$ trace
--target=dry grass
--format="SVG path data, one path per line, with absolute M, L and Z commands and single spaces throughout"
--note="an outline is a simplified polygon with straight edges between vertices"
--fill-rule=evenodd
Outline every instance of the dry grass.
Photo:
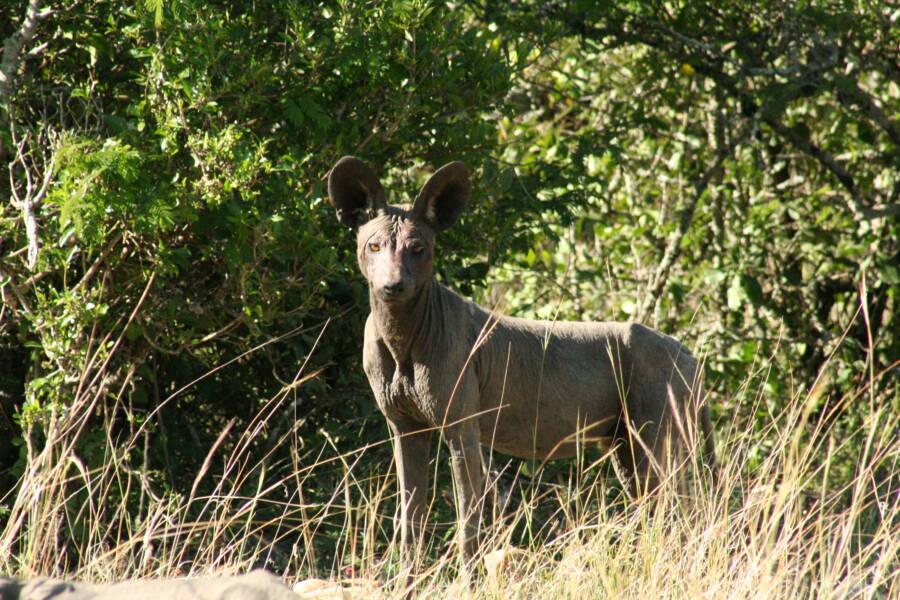
M 830 429 L 831 415 L 814 411 L 823 387 L 815 384 L 769 420 L 767 429 L 749 434 L 738 420 L 718 424 L 720 470 L 715 484 L 705 477 L 693 483 L 692 498 L 625 504 L 604 490 L 597 467 L 562 486 L 536 488 L 484 534 L 486 552 L 507 547 L 524 530 L 540 530 L 540 516 L 551 512 L 558 528 L 505 562 L 506 566 L 465 586 L 459 583 L 450 547 L 437 539 L 434 558 L 416 580 L 421 598 L 503 598 L 802 598 L 837 599 L 900 598 L 900 427 L 889 407 L 896 399 L 874 395 L 879 374 L 871 373 L 865 385 L 833 406 L 853 405 L 863 419 L 857 431 L 840 435 Z M 283 576 L 347 577 L 344 565 L 355 565 L 353 576 L 380 580 L 384 596 L 401 596 L 396 540 L 391 539 L 395 485 L 387 465 L 374 474 L 365 464 L 366 447 L 345 454 L 326 444 L 318 460 L 277 471 L 289 476 L 272 476 L 268 455 L 254 455 L 250 441 L 275 427 L 284 393 L 272 399 L 243 433 L 226 427 L 200 467 L 190 494 L 161 494 L 142 472 L 128 467 L 127 453 L 145 441 L 140 428 L 127 443 L 109 441 L 103 466 L 89 471 L 73 450 L 98 400 L 86 385 L 76 405 L 52 415 L 42 448 L 29 448 L 28 464 L 0 533 L 0 572 L 24 577 L 40 574 L 104 581 L 127 578 L 240 572 L 261 564 L 286 564 Z M 338 468 L 343 479 L 326 501 L 306 502 L 304 492 L 320 470 Z M 315 541 L 325 530 L 338 531 L 332 557 L 318 556 Z M 294 431 L 290 429 L 268 447 L 294 443 Z M 217 451 L 224 439 L 234 440 L 226 457 Z M 200 494 L 203 480 L 217 482 L 211 493 Z M 287 502 L 272 491 L 293 489 Z M 762 411 L 764 394 L 755 397 Z M 108 498 L 132 498 L 128 504 Z

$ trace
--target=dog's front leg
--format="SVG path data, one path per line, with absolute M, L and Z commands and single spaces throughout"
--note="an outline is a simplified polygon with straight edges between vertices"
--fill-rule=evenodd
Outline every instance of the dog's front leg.
M 404 563 L 415 573 L 424 542 L 424 526 L 426 515 L 429 459 L 431 446 L 431 431 L 424 426 L 409 420 L 388 418 L 388 422 L 392 433 L 392 440 L 399 487 L 401 511 L 400 518 L 401 543 Z
M 456 491 L 456 503 L 459 533 L 458 537 L 460 546 L 463 570 L 467 570 L 473 565 L 478 546 L 478 537 L 483 501 L 483 478 L 482 459 L 477 421 L 470 420 L 445 430 L 445 438 L 450 450 L 453 474 Z

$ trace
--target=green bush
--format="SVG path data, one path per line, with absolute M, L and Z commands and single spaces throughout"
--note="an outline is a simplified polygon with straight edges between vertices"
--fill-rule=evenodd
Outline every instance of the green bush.
M 352 235 L 338 224 L 326 197 L 325 176 L 338 157 L 355 153 L 375 166 L 395 202 L 409 201 L 434 167 L 461 159 L 476 171 L 475 200 L 460 224 L 439 239 L 438 277 L 464 293 L 518 315 L 581 319 L 639 319 L 681 338 L 705 357 L 718 418 L 739 423 L 757 467 L 771 451 L 770 423 L 799 397 L 810 398 L 804 432 L 818 444 L 825 435 L 848 440 L 835 451 L 834 486 L 852 478 L 865 424 L 883 409 L 899 409 L 896 356 L 900 250 L 900 152 L 896 14 L 888 7 L 826 2 L 653 3 L 384 1 L 358 2 L 148 0 L 139 4 L 108 0 L 79 3 L 36 17 L 31 39 L 13 36 L 29 4 L 21 0 L 1 9 L 0 37 L 26 42 L 9 63 L 16 85 L 0 87 L 0 157 L 9 175 L 0 178 L 0 281 L 0 490 L 0 516 L 21 491 L 18 479 L 62 460 L 61 482 L 77 467 L 106 481 L 123 512 L 104 534 L 112 546 L 158 503 L 170 502 L 199 520 L 209 508 L 194 501 L 228 483 L 236 494 L 254 495 L 266 468 L 278 472 L 262 520 L 284 509 L 275 501 L 328 502 L 352 469 L 335 460 L 296 483 L 303 466 L 375 443 L 359 460 L 383 478 L 390 460 L 386 429 L 372 401 L 359 361 L 367 292 L 355 264 Z M 76 568 L 81 558 L 64 541 L 93 539 L 84 489 L 63 493 L 52 541 L 65 557 L 55 565 Z M 262 459 L 253 477 L 209 473 L 209 460 L 252 455 Z M 314 536 L 326 563 L 347 525 L 322 516 Z M 272 534 L 289 548 L 301 534 Z M 34 530 L 38 521 L 9 525 Z

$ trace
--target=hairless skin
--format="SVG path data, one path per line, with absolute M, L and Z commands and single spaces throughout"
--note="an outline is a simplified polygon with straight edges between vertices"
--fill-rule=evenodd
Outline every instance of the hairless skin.
M 344 157 L 331 169 L 328 182 L 329 196 L 341 222 L 356 230 L 359 267 L 368 282 L 371 312 L 365 326 L 363 364 L 376 400 L 391 429 L 401 497 L 401 541 L 408 552 L 421 542 L 427 502 L 428 467 L 432 433 L 438 431 L 448 447 L 454 479 L 462 556 L 466 564 L 475 556 L 483 486 L 482 445 L 512 456 L 543 459 L 571 457 L 586 439 L 614 449 L 617 472 L 627 478 L 634 495 L 653 490 L 670 467 L 683 457 L 687 439 L 698 433 L 709 464 L 715 464 L 708 407 L 700 399 L 700 369 L 694 356 L 673 338 L 636 323 L 541 321 L 503 316 L 474 304 L 436 281 L 432 272 L 436 234 L 454 224 L 466 207 L 472 190 L 470 171 L 460 162 L 449 163 L 434 173 L 411 205 L 388 206 L 384 189 L 373 171 L 358 158 Z

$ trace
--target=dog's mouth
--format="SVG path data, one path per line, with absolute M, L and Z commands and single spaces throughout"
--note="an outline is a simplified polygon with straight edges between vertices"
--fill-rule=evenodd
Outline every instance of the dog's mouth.
M 410 297 L 410 290 L 406 288 L 394 288 L 386 287 L 381 289 L 380 288 L 378 295 L 381 300 L 387 303 L 394 304 L 403 302 Z

